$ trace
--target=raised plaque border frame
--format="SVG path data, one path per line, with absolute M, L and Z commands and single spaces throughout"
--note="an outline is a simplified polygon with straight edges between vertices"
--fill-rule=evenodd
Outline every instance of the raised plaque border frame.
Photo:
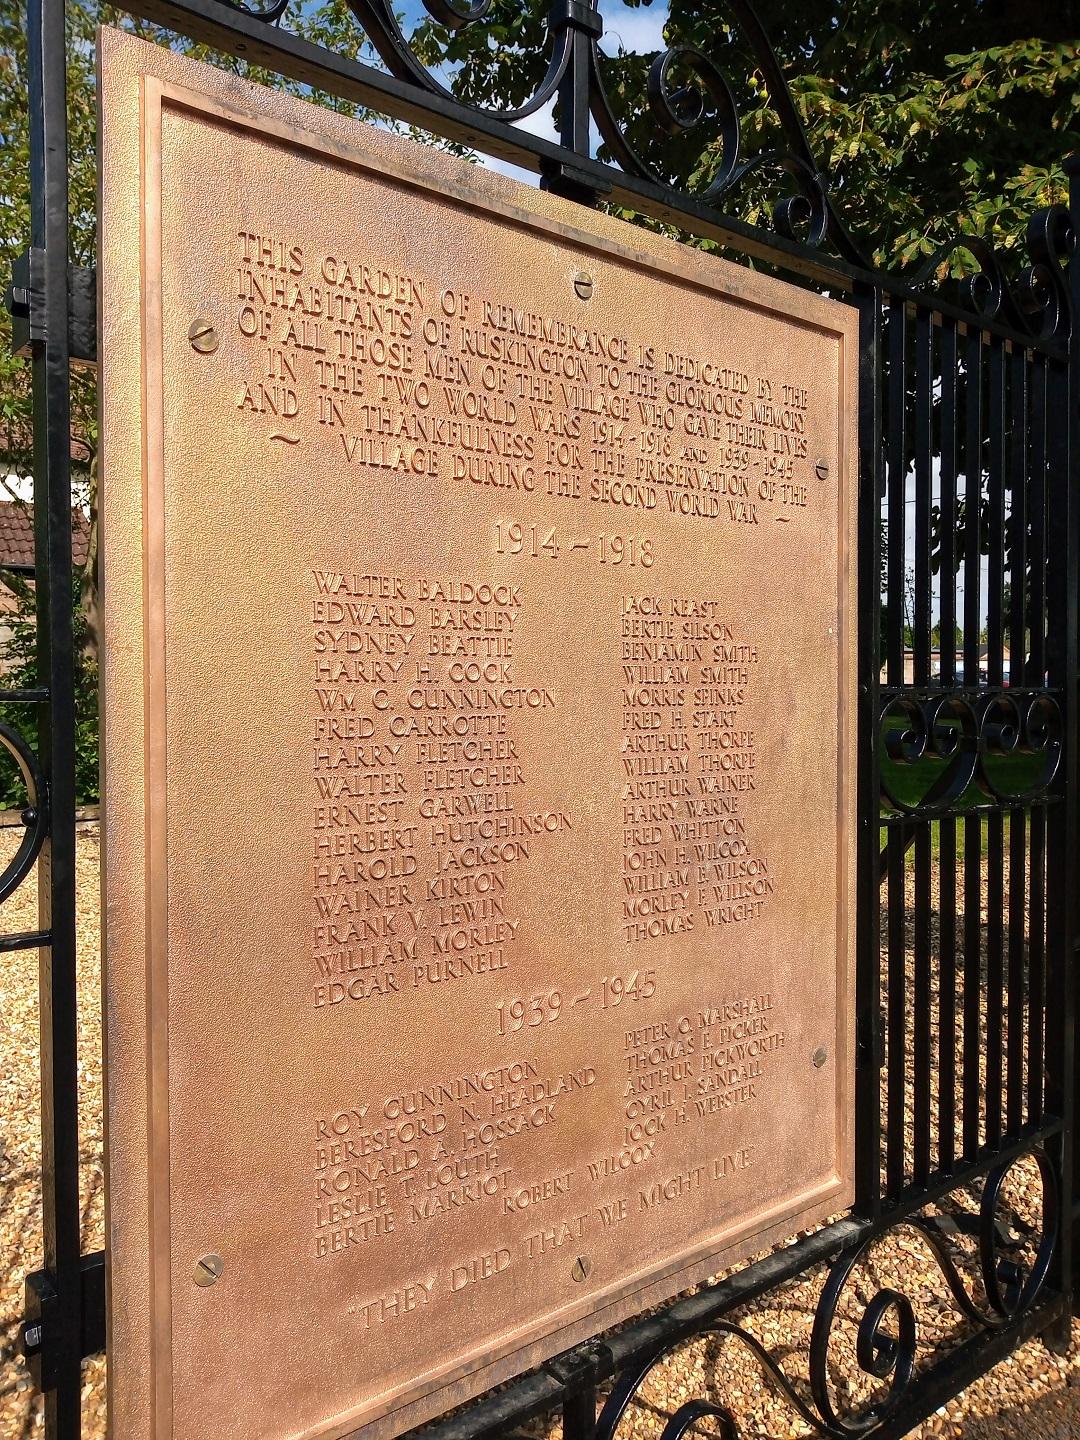
M 312 1434 L 379 1433 L 379 1420 L 399 1414 L 418 1424 L 461 1399 L 452 1387 L 467 1380 L 470 1394 L 505 1381 L 549 1350 L 552 1333 L 567 1347 L 677 1293 L 753 1248 L 756 1252 L 843 1209 L 850 1198 L 853 1104 L 854 941 L 843 829 L 853 813 L 854 736 L 849 707 L 854 681 L 853 474 L 855 394 L 855 318 L 837 328 L 835 307 L 805 295 L 806 313 L 793 317 L 785 307 L 787 288 L 765 277 L 740 276 L 657 237 L 642 237 L 640 247 L 624 243 L 634 233 L 615 220 L 589 231 L 573 226 L 574 208 L 551 196 L 544 211 L 521 208 L 497 176 L 478 194 L 472 169 L 461 162 L 456 185 L 444 164 L 426 167 L 424 151 L 371 134 L 372 154 L 349 145 L 346 122 L 330 131 L 306 129 L 304 120 L 333 124 L 304 103 L 283 99 L 277 118 L 245 106 L 246 82 L 221 80 L 216 93 L 145 71 L 140 81 L 142 338 L 141 365 L 130 338 L 131 316 L 115 326 L 114 359 L 105 358 L 103 388 L 127 421 L 135 417 L 122 396 L 140 393 L 145 508 L 140 546 L 134 532 L 111 541 L 108 583 L 121 607 L 135 603 L 136 584 L 144 590 L 148 621 L 140 676 L 128 654 L 108 668 L 103 680 L 117 693 L 144 696 L 108 741 L 108 755 L 146 754 L 145 892 L 147 977 L 146 1112 L 137 1117 L 129 1097 L 119 1100 L 124 1134 L 146 1127 L 149 1189 L 144 1198 L 128 1177 L 113 1204 L 114 1220 L 130 1236 L 144 1210 L 149 1214 L 150 1346 L 124 1355 L 125 1370 L 149 1377 L 149 1391 L 137 1401 L 153 1405 L 155 1434 L 167 1435 L 171 1408 L 171 1285 L 169 1249 L 167 766 L 164 524 L 162 323 L 160 224 L 162 114 L 171 106 L 207 123 L 238 129 L 267 144 L 283 144 L 501 218 L 515 227 L 560 239 L 758 311 L 770 310 L 790 324 L 814 329 L 837 341 L 838 359 L 838 650 L 841 680 L 835 721 L 837 753 L 849 757 L 838 773 L 837 980 L 837 1030 L 827 1041 L 838 1067 L 835 1180 L 669 1260 L 616 1287 L 598 1309 L 595 1296 L 563 1311 L 559 1327 L 541 1321 L 498 1348 L 463 1356 L 414 1385 L 347 1412 Z M 143 804 L 126 764 L 116 763 L 104 814 L 120 851 L 139 841 L 133 813 Z M 101 44 L 127 65 L 164 61 L 183 78 L 187 66 L 121 34 L 103 32 Z M 125 869 L 123 906 L 114 888 L 109 920 L 114 933 L 133 931 L 143 910 L 137 876 Z M 129 1266 L 113 1276 L 114 1299 L 127 1315 L 141 1311 L 139 1269 Z M 131 1035 L 135 1021 L 128 996 L 109 985 L 117 1035 Z M 104 434 L 111 468 L 135 462 L 126 445 L 118 453 Z M 118 1419 L 138 1413 L 127 1393 L 111 1397 Z M 218 78 L 201 72 L 192 81 Z

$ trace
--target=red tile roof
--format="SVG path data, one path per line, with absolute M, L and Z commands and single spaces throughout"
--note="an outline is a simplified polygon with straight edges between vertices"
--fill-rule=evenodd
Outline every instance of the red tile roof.
M 34 565 L 33 505 L 13 501 L 0 501 L 0 567 Z M 72 525 L 73 561 L 76 566 L 85 565 L 89 543 L 89 523 L 85 515 L 78 508 L 72 510 Z

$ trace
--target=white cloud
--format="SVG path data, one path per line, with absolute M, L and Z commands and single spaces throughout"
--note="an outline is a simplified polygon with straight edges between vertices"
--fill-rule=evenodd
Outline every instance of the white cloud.
M 554 99 L 545 106 L 517 123 L 517 127 L 539 137 L 557 141 L 558 135 L 554 118 Z
M 559 140 L 553 114 L 554 100 L 537 112 L 516 123 L 515 127 L 539 137 L 555 141 Z M 489 156 L 481 156 L 481 161 L 485 166 L 514 179 L 521 180 L 534 186 L 539 185 L 539 176 L 533 172 Z
M 539 186 L 540 178 L 538 174 L 495 157 L 478 153 L 477 157 L 483 166 L 512 179 L 522 181 L 535 187 Z
M 663 27 L 668 17 L 668 0 L 657 0 L 650 6 L 631 10 L 620 0 L 600 0 L 600 9 L 604 18 L 605 30 L 601 44 L 605 53 L 614 54 L 621 49 L 627 52 L 649 54 L 664 48 Z M 554 101 L 518 123 L 516 128 L 557 143 L 558 135 L 553 115 Z M 498 172 L 534 185 L 539 184 L 539 177 L 532 172 L 485 155 L 481 163 Z
M 665 48 L 663 28 L 668 18 L 668 5 L 665 0 L 656 0 L 652 5 L 630 10 L 619 0 L 601 0 L 600 9 L 604 19 L 604 35 L 600 45 L 605 53 L 616 54 L 620 48 L 628 53 L 649 54 Z
M 33 477 L 29 475 L 21 475 L 16 472 L 10 472 L 0 476 L 0 502 L 16 499 L 31 503 L 33 499 Z

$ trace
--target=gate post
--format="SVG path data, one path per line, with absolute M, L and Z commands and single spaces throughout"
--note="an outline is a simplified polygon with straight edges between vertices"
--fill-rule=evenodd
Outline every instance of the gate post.
M 1063 723 L 1060 793 L 1063 803 L 1053 807 L 1048 818 L 1052 840 L 1047 877 L 1048 936 L 1047 1051 L 1047 1108 L 1061 1117 L 1064 1126 L 1056 1143 L 1062 1187 L 1060 1235 L 1052 1283 L 1075 1299 L 1080 1286 L 1075 1239 L 1080 1180 L 1073 1131 L 1078 1088 L 1075 1061 L 1077 1021 L 1075 994 L 1077 955 L 1077 903 L 1080 896 L 1077 837 L 1078 612 L 1080 608 L 1080 501 L 1075 472 L 1080 450 L 1079 380 L 1080 376 L 1080 259 L 1074 257 L 1069 267 L 1070 325 L 1067 363 L 1055 367 L 1056 403 L 1049 414 L 1067 418 L 1048 434 L 1048 509 L 1062 542 L 1049 574 L 1048 677 L 1050 686 L 1061 691 Z M 1073 237 L 1080 231 L 1080 154 L 1064 162 L 1069 182 L 1069 214 Z M 1069 1343 L 1070 1327 L 1067 1313 L 1047 1337 L 1062 1348 Z
M 1080 1218 L 1080 1155 L 1073 1132 L 1080 1095 L 1080 1077 L 1076 1065 L 1077 1031 L 1080 1021 L 1075 1004 L 1077 963 L 1080 959 L 1080 777 L 1078 770 L 1078 713 L 1080 709 L 1080 152 L 1066 159 L 1065 168 L 1069 184 L 1069 207 L 1073 249 L 1069 270 L 1070 316 L 1068 378 L 1066 491 L 1067 555 L 1065 567 L 1065 643 L 1064 681 L 1065 689 L 1064 774 L 1066 846 L 1063 859 L 1066 868 L 1064 888 L 1066 954 L 1070 977 L 1068 1022 L 1070 1027 L 1069 1086 L 1063 1161 L 1063 1233 L 1071 1268 L 1068 1274 L 1075 1308 L 1080 1298 L 1080 1248 L 1077 1244 L 1077 1225 Z

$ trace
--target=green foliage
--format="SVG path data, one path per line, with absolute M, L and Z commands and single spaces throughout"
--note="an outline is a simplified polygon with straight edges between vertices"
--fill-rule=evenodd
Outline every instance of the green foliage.
M 778 55 L 818 164 L 833 186 L 844 220 L 883 266 L 897 268 L 923 261 L 958 232 L 985 235 L 1007 250 L 1019 244 L 1032 211 L 1065 198 L 1061 159 L 1080 144 L 1080 19 L 1071 0 L 1046 7 L 995 0 L 813 0 L 758 0 L 757 8 Z M 417 47 L 431 61 L 445 43 L 457 68 L 452 85 L 461 98 L 490 105 L 519 105 L 538 84 L 546 61 L 541 49 L 546 0 L 495 0 L 492 26 L 449 34 L 430 21 L 421 27 Z M 730 82 L 741 114 L 744 157 L 781 145 L 782 135 L 766 82 L 727 5 L 671 0 L 665 32 L 667 42 L 693 45 L 711 60 Z M 674 139 L 660 135 L 645 105 L 648 58 L 619 53 L 603 62 L 611 100 L 638 152 L 671 180 L 702 191 L 718 171 L 722 156 L 714 125 Z M 752 223 L 762 223 L 784 188 L 775 168 L 753 172 L 724 206 Z M 962 253 L 953 263 L 958 274 L 973 268 L 972 258 Z M 633 9 L 653 0 L 624 0 Z
M 834 186 L 841 212 L 880 263 L 893 267 L 919 263 L 959 231 L 986 235 L 1006 250 L 1018 246 L 1032 210 L 1065 198 L 1061 158 L 1080 145 L 1080 23 L 1073 0 L 1042 7 L 994 0 L 842 0 L 756 0 L 819 164 Z M 452 32 L 425 19 L 412 37 L 416 51 L 464 101 L 494 107 L 518 105 L 534 92 L 545 72 L 548 0 L 495 0 L 488 21 Z M 161 31 L 96 0 L 68 0 L 72 253 L 75 263 L 92 264 L 96 248 L 96 87 L 93 39 L 98 23 L 112 23 L 257 80 L 357 115 L 358 107 Z M 21 4 L 0 0 L 0 262 L 6 275 L 29 235 L 26 28 Z M 726 7 L 689 0 L 671 0 L 665 38 L 698 47 L 729 78 L 741 109 L 744 156 L 776 145 L 782 138 L 762 75 Z M 675 138 L 660 136 L 645 103 L 649 58 L 619 52 L 602 61 L 613 105 L 642 156 L 674 181 L 698 190 L 708 184 L 722 160 L 715 125 Z M 29 367 L 8 355 L 9 319 L 0 311 L 0 439 L 14 468 L 29 471 Z M 288 24 L 306 39 L 362 61 L 375 57 L 346 0 L 324 0 L 292 10 Z M 751 222 L 761 222 L 784 189 L 783 177 L 764 168 L 750 175 L 724 205 Z M 91 376 L 75 374 L 72 430 L 93 457 L 97 448 L 95 387 Z M 974 266 L 963 252 L 951 262 L 959 272 Z M 89 474 L 79 474 L 83 502 L 89 499 Z M 624 0 L 628 9 L 648 7 L 654 0 Z
M 81 805 L 96 803 L 99 795 L 98 746 L 98 668 L 89 643 L 87 621 L 81 598 L 81 587 L 77 579 L 72 588 L 72 602 L 75 654 L 76 741 L 76 801 Z M 0 654 L 0 668 L 4 673 L 5 688 L 28 689 L 39 684 L 36 657 L 36 607 L 33 587 L 1 571 L 0 577 L 18 597 L 18 612 L 5 620 L 11 633 Z M 27 798 L 22 776 L 6 747 L 0 747 L 0 810 L 26 806 Z M 23 704 L 0 704 L 0 722 L 14 728 L 36 752 L 38 737 L 36 706 Z
M 795 102 L 821 166 L 836 185 L 847 223 L 863 238 L 879 263 L 894 269 L 922 262 L 958 233 L 979 234 L 1006 250 L 1019 244 L 1032 211 L 1067 198 L 1060 161 L 1080 142 L 1080 51 L 1052 7 L 1027 7 L 1013 23 L 1004 8 L 975 0 L 917 5 L 860 0 L 846 7 L 819 4 L 828 33 L 811 62 L 813 75 L 796 64 L 788 70 Z M 764 132 L 767 125 L 759 107 L 747 121 Z M 971 257 L 959 256 L 959 271 L 974 269 Z
M 94 266 L 97 246 L 97 141 L 95 36 L 99 24 L 112 24 L 270 86 L 308 97 L 350 115 L 363 113 L 354 105 L 317 92 L 265 70 L 172 35 L 96 0 L 67 0 L 70 233 L 71 259 L 76 265 Z M 29 243 L 30 227 L 27 37 L 24 8 L 17 0 L 0 0 L 0 274 L 9 277 L 15 260 Z M 11 355 L 11 321 L 6 309 L 0 306 L 0 443 L 7 469 L 26 476 L 31 472 L 31 401 L 29 365 Z M 369 63 L 375 56 L 343 0 L 328 0 L 296 17 L 294 28 L 308 39 Z M 74 473 L 75 500 L 86 508 L 93 507 L 91 472 L 98 445 L 96 384 L 92 372 L 75 370 L 72 377 L 72 435 L 91 458 Z
M 27 100 L 27 33 L 22 5 L 0 0 L 0 270 L 6 284 L 16 257 L 30 244 L 29 123 Z M 68 74 L 71 174 L 71 253 L 75 264 L 93 265 L 96 246 L 96 108 L 93 45 L 97 16 L 78 4 L 68 5 Z M 0 440 L 7 469 L 29 475 L 31 467 L 31 411 L 29 366 L 11 355 L 11 322 L 6 308 L 0 308 Z M 75 372 L 72 389 L 73 432 L 93 453 L 97 443 L 96 388 L 90 375 Z M 84 473 L 79 478 L 85 504 L 88 478 Z
M 896 269 L 919 264 L 958 233 L 983 234 L 1006 251 L 1019 248 L 1031 212 L 1066 197 L 1061 159 L 1080 145 L 1080 4 L 1073 0 L 1035 7 L 1017 0 L 859 0 L 756 0 L 814 153 L 849 227 L 881 265 Z M 519 105 L 535 91 L 545 73 L 548 0 L 494 0 L 489 22 L 451 32 L 425 19 L 412 38 L 417 52 L 464 101 L 496 108 Z M 95 0 L 68 0 L 71 259 L 88 266 L 96 254 L 96 84 L 93 40 L 98 23 L 112 23 L 248 77 L 355 115 L 360 108 L 170 35 Z M 27 39 L 22 4 L 0 0 L 0 266 L 5 277 L 29 238 Z M 744 157 L 779 146 L 783 139 L 764 76 L 724 4 L 671 0 L 665 39 L 698 47 L 731 82 L 741 114 Z M 661 135 L 646 105 L 649 57 L 617 52 L 602 61 L 611 101 L 632 143 L 653 168 L 689 190 L 704 190 L 724 161 L 715 123 L 676 138 Z M 79 799 L 96 796 L 96 665 L 82 597 L 93 614 L 93 554 L 73 598 L 79 662 Z M 29 473 L 31 429 L 29 366 L 10 357 L 10 320 L 0 309 L 0 439 L 9 469 Z M 310 41 L 369 63 L 375 58 L 346 0 L 316 0 L 291 7 L 287 25 Z M 90 463 L 75 470 L 76 500 L 93 513 L 97 422 L 94 377 L 84 372 L 73 375 L 73 436 L 86 447 Z M 754 224 L 765 221 L 786 184 L 775 168 L 761 167 L 722 202 L 727 210 Z M 32 595 L 0 571 L 0 582 L 21 596 L 6 683 L 30 684 L 33 678 Z M 0 804 L 13 802 L 13 773 L 0 756 Z M 974 268 L 974 258 L 960 250 L 948 263 L 954 274 Z M 654 0 L 624 0 L 628 9 L 648 7 Z
M 97 250 L 96 178 L 97 106 L 94 40 L 99 23 L 114 24 L 252 78 L 356 114 L 358 109 L 202 47 L 181 41 L 95 0 L 68 0 L 67 18 L 70 221 L 71 260 L 78 265 L 93 266 Z M 30 225 L 27 36 L 24 9 L 12 0 L 0 0 L 0 273 L 9 277 L 15 260 L 29 243 Z M 84 805 L 98 800 L 98 676 L 92 619 L 96 605 L 93 551 L 86 572 L 75 576 L 72 601 L 75 655 L 77 802 Z M 4 469 L 26 477 L 32 470 L 32 415 L 30 366 L 11 355 L 11 321 L 6 309 L 0 306 L 0 440 Z M 12 634 L 0 648 L 0 683 L 5 688 L 29 688 L 37 683 L 35 651 L 35 600 L 32 586 L 19 577 L 0 569 L 0 587 L 16 597 L 17 614 L 3 617 Z M 93 372 L 75 370 L 72 375 L 72 437 L 88 458 L 73 465 L 73 499 L 88 513 L 97 508 L 94 481 L 98 440 L 96 383 Z M 331 0 L 301 17 L 300 27 L 308 38 L 369 62 L 373 55 L 342 0 Z M 26 794 L 20 771 L 5 747 L 0 746 L 0 809 L 25 806 Z M 34 706 L 0 704 L 0 722 L 14 728 L 36 750 L 37 718 Z

